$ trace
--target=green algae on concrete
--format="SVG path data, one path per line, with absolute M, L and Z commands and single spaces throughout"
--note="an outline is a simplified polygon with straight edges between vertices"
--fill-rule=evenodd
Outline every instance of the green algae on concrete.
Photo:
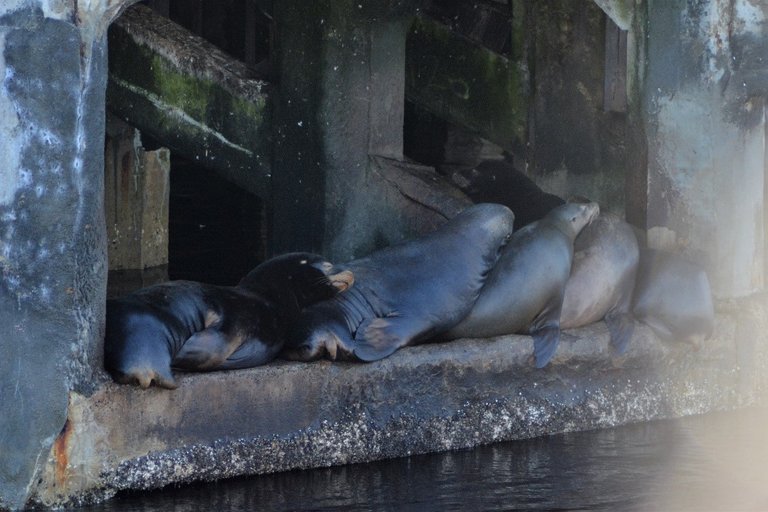
M 109 34 L 109 57 L 110 69 L 107 96 L 108 109 L 186 158 L 198 162 L 252 193 L 262 196 L 268 194 L 271 156 L 267 138 L 271 130 L 265 82 L 250 78 L 244 65 L 228 57 L 211 45 L 142 6 L 135 6 L 127 11 L 111 28 Z
M 518 63 L 472 43 L 464 38 L 451 32 L 448 27 L 423 17 L 416 17 L 407 39 L 406 54 L 406 95 L 407 99 L 446 120 L 467 128 L 507 149 L 523 145 L 526 136 L 527 98 L 525 73 Z

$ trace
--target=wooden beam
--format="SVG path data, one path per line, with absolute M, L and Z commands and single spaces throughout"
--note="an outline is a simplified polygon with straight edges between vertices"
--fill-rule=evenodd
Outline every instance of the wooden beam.
M 267 113 L 268 89 L 266 82 L 251 78 L 244 63 L 234 60 L 209 43 L 142 5 L 136 5 L 114 23 L 109 32 L 109 75 L 107 102 L 109 110 L 180 155 L 218 173 L 224 178 L 261 197 L 268 197 L 271 170 L 271 146 L 268 141 L 271 131 L 271 119 Z

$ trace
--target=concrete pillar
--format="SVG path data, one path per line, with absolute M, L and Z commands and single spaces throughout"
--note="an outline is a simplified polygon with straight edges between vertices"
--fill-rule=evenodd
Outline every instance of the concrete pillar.
M 6 0 L 0 4 L 0 133 L 0 287 L 0 452 L 0 508 L 19 508 L 25 504 L 40 460 L 46 458 L 54 439 L 65 425 L 69 390 L 88 394 L 100 377 L 106 270 L 106 239 L 103 213 L 104 125 L 104 95 L 106 83 L 106 26 L 128 1 L 62 2 L 54 0 Z
M 764 101 L 768 79 L 768 66 L 762 58 L 768 45 L 768 6 L 747 0 L 711 0 L 704 2 L 651 0 L 647 6 L 647 64 L 641 101 L 648 152 L 645 189 L 637 192 L 647 194 L 644 229 L 650 246 L 678 251 L 706 265 L 715 295 L 722 297 L 742 296 L 761 289 L 764 282 L 764 192 L 765 128 Z
M 275 112 L 272 205 L 273 252 L 299 249 L 319 251 L 334 259 L 346 259 L 365 253 L 389 238 L 391 219 L 369 164 L 369 156 L 376 155 L 398 160 L 402 155 L 402 129 L 404 106 L 405 39 L 409 21 L 415 12 L 415 1 L 372 1 L 324 0 L 320 1 L 288 0 L 275 3 L 276 43 L 275 54 L 278 84 Z

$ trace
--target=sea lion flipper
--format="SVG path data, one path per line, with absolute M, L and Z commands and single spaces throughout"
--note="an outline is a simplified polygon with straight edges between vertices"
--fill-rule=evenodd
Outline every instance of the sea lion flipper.
M 170 366 L 162 366 L 150 365 L 148 366 L 136 366 L 124 371 L 118 370 L 112 370 L 111 373 L 116 382 L 123 384 L 135 384 L 144 389 L 148 388 L 154 383 L 156 386 L 168 389 L 176 389 L 178 386 L 172 374 Z
M 215 369 L 222 370 L 248 368 L 265 364 L 273 359 L 280 350 L 283 344 L 270 344 L 266 343 L 257 337 L 250 337 L 241 343 L 239 347 L 220 364 Z
M 360 359 L 367 362 L 374 361 L 387 357 L 406 344 L 406 340 L 396 332 L 397 328 L 396 320 L 393 318 L 378 318 L 369 319 L 362 323 L 355 334 L 354 355 Z
M 228 358 L 242 343 L 242 337 L 236 336 L 229 336 L 218 328 L 210 327 L 195 333 L 186 340 L 173 358 L 171 366 L 175 368 L 194 371 L 209 370 L 216 368 Z
M 610 334 L 610 339 L 611 345 L 615 354 L 621 356 L 626 352 L 633 334 L 635 325 L 633 317 L 627 313 L 617 313 L 611 312 L 605 316 L 605 321 L 608 327 Z
M 170 367 L 162 368 L 155 372 L 154 381 L 155 385 L 162 388 L 169 389 L 176 389 L 178 386 L 174 378 Z
M 535 364 L 536 368 L 542 368 L 548 364 L 554 355 L 559 344 L 560 338 L 560 331 L 559 326 L 554 326 L 550 325 L 531 332 L 534 342 L 534 350 Z

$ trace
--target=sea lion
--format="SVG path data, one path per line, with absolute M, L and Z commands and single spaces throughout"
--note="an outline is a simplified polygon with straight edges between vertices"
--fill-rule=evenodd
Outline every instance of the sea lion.
M 566 284 L 560 320 L 560 329 L 574 328 L 605 320 L 610 332 L 611 344 L 616 354 L 620 355 L 625 352 L 634 331 L 634 322 L 631 311 L 633 292 L 639 257 L 639 250 L 636 237 L 630 225 L 614 214 L 603 212 L 580 232 L 574 243 L 574 254 L 571 272 Z
M 119 383 L 136 383 L 145 389 L 154 382 L 157 386 L 172 389 L 177 386 L 170 368 L 193 371 L 204 371 L 250 367 L 264 364 L 275 357 L 284 344 L 286 327 L 298 317 L 302 308 L 319 301 L 328 299 L 352 286 L 353 276 L 347 271 L 331 274 L 332 265 L 316 254 L 292 253 L 273 258 L 256 267 L 234 287 L 219 286 L 190 281 L 174 281 L 151 286 L 107 302 L 105 346 L 105 368 Z
M 566 286 L 560 322 L 561 329 L 580 327 L 604 319 L 611 333 L 611 344 L 616 354 L 621 355 L 626 351 L 634 329 L 634 322 L 631 313 L 632 294 L 639 255 L 638 244 L 631 226 L 615 215 L 603 212 L 598 218 L 583 229 L 574 242 L 574 254 L 572 270 Z M 474 202 L 493 202 L 506 205 L 515 213 L 515 226 L 519 229 L 542 218 L 553 209 L 565 203 L 562 198 L 544 191 L 526 175 L 519 171 L 507 160 L 486 160 L 471 168 L 462 168 L 452 173 L 451 178 Z
M 467 337 L 480 338 L 516 333 L 531 334 L 534 339 L 534 353 L 536 368 L 544 367 L 554 355 L 560 339 L 560 316 L 566 283 L 571 270 L 574 240 L 581 230 L 599 214 L 599 207 L 595 202 L 571 201 L 554 209 L 543 218 L 515 232 L 501 254 L 499 260 L 489 275 L 469 315 L 442 337 L 448 339 Z
M 710 285 L 706 272 L 699 266 L 674 253 L 659 250 L 643 249 L 640 253 L 640 261 L 633 298 L 632 310 L 636 319 L 650 326 L 659 338 L 668 341 L 686 341 L 697 347 L 712 335 L 715 315 Z
M 519 229 L 542 218 L 553 209 L 565 203 L 564 198 L 545 192 L 536 183 L 523 173 L 514 168 L 513 164 L 507 160 L 485 160 L 470 168 L 462 167 L 455 170 L 446 167 L 443 171 L 449 171 L 451 181 L 456 185 L 475 203 L 487 202 L 502 204 L 510 208 L 515 213 L 515 229 Z
M 495 204 L 477 204 L 469 207 L 429 234 L 376 252 L 366 257 L 341 265 L 337 269 L 351 271 L 355 276 L 355 287 L 331 300 L 319 303 L 306 309 L 291 336 L 283 355 L 287 358 L 306 361 L 326 356 L 332 359 L 349 358 L 371 361 L 386 357 L 401 347 L 423 341 L 454 326 L 469 312 L 489 271 L 497 261 L 500 251 L 512 233 L 514 216 L 507 207 Z

